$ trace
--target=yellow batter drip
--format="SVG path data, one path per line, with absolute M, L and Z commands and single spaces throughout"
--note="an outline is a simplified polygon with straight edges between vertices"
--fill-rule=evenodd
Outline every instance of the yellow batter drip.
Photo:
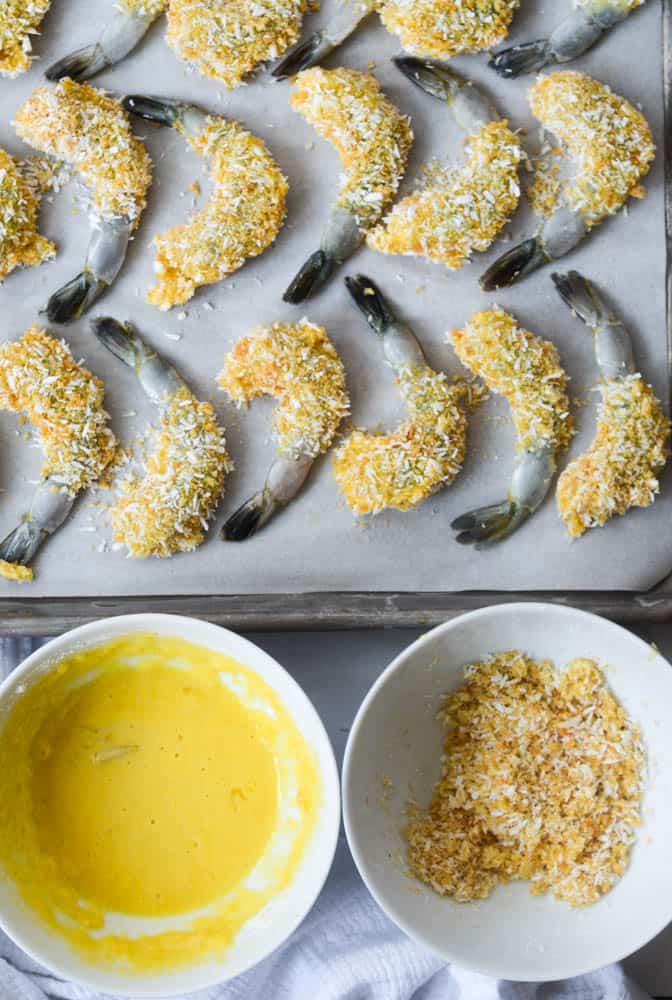
M 161 970 L 223 954 L 243 924 L 289 883 L 299 863 L 314 823 L 320 797 L 315 761 L 288 713 L 271 689 L 253 672 L 221 654 L 185 641 L 147 633 L 130 635 L 68 656 L 28 689 L 10 710 L 0 734 L 0 861 L 27 903 L 52 927 L 95 963 L 113 962 L 140 972 Z M 140 937 L 121 934 L 110 913 L 130 916 Z

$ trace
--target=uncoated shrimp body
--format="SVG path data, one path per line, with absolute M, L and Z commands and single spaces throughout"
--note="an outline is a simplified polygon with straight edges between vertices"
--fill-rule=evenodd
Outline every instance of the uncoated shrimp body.
M 267 476 L 265 486 L 230 517 L 224 528 L 224 538 L 236 541 L 244 540 L 261 527 L 277 509 L 290 501 L 302 486 L 315 459 L 330 447 L 342 419 L 350 411 L 344 369 L 336 351 L 323 328 L 303 319 L 296 326 L 278 322 L 261 327 L 239 340 L 227 357 L 218 381 L 234 402 L 244 406 L 251 400 L 266 393 L 279 399 L 274 416 L 274 427 L 277 439 L 277 456 Z
M 0 148 L 0 283 L 14 268 L 34 266 L 54 257 L 56 250 L 54 243 L 38 234 L 36 229 L 40 195 L 36 184 L 29 181 L 25 164 L 21 164 L 6 152 Z
M 229 89 L 240 85 L 246 76 L 264 62 L 278 57 L 297 39 L 308 0 L 171 0 L 168 10 L 167 41 L 181 60 L 194 64 L 203 75 L 219 80 Z
M 42 20 L 50 7 L 50 0 L 4 0 L 0 9 L 0 76 L 15 77 L 27 70 L 31 63 L 31 36 L 38 33 Z

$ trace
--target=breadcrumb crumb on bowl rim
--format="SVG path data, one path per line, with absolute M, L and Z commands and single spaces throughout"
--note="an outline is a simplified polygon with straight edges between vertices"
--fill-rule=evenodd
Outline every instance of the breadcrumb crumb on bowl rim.
M 207 959 L 192 966 L 144 974 L 113 966 L 95 966 L 72 949 L 68 942 L 42 923 L 22 901 L 0 868 L 0 927 L 25 952 L 56 975 L 102 993 L 139 998 L 159 998 L 182 995 L 221 984 L 249 970 L 277 949 L 306 917 L 322 889 L 332 865 L 340 827 L 340 796 L 337 764 L 327 732 L 313 704 L 289 672 L 259 646 L 229 630 L 199 619 L 176 615 L 148 613 L 109 617 L 74 629 L 50 641 L 27 657 L 0 685 L 0 725 L 4 710 L 33 682 L 76 650 L 98 645 L 134 633 L 154 633 L 204 646 L 241 663 L 265 682 L 288 711 L 309 748 L 313 751 L 321 795 L 316 821 L 301 860 L 288 885 L 244 925 L 223 957 Z
M 345 830 L 353 857 L 365 884 L 381 908 L 410 937 L 451 962 L 492 977 L 522 981 L 550 981 L 582 974 L 622 959 L 646 944 L 672 920 L 672 870 L 669 865 L 669 831 L 672 826 L 672 744 L 665 726 L 672 710 L 672 666 L 649 644 L 613 622 L 577 609 L 532 602 L 497 605 L 464 614 L 430 631 L 407 648 L 385 670 L 364 699 L 351 728 L 344 759 L 342 789 Z M 403 835 L 410 798 L 426 807 L 441 770 L 441 757 L 445 730 L 435 718 L 443 697 L 463 683 L 463 667 L 491 653 L 514 649 L 522 651 L 537 659 L 550 659 L 560 671 L 578 656 L 595 660 L 603 671 L 610 690 L 641 730 L 647 757 L 641 824 L 627 869 L 613 889 L 590 906 L 573 908 L 549 894 L 531 896 L 528 882 L 518 881 L 498 886 L 486 900 L 461 904 L 434 892 L 409 874 Z

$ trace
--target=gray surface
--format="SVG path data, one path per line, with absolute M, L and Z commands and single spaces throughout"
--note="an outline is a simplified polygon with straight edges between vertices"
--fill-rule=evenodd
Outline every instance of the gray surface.
M 410 514 L 386 513 L 367 526 L 357 525 L 339 499 L 327 460 L 320 463 L 302 496 L 258 537 L 243 545 L 223 548 L 214 531 L 199 552 L 165 561 L 128 562 L 121 553 L 94 551 L 108 530 L 88 498 L 71 521 L 38 558 L 36 582 L 29 588 L 3 583 L 3 594 L 23 597 L 267 593 L 337 590 L 438 591 L 473 589 L 647 589 L 672 567 L 669 489 L 647 513 L 636 512 L 574 544 L 568 542 L 552 501 L 512 541 L 484 555 L 455 545 L 447 524 L 459 512 L 505 494 L 511 467 L 512 437 L 508 421 L 492 421 L 506 409 L 493 399 L 472 419 L 466 468 L 456 484 Z M 201 291 L 186 307 L 187 319 L 160 314 L 142 300 L 152 278 L 151 235 L 185 218 L 192 197 L 180 197 L 202 168 L 177 135 L 143 128 L 157 170 L 149 206 L 120 280 L 101 308 L 121 318 L 132 318 L 149 339 L 175 361 L 201 396 L 209 397 L 225 351 L 254 324 L 306 315 L 326 326 L 347 367 L 355 422 L 371 427 L 394 422 L 403 414 L 388 371 L 381 369 L 376 343 L 336 279 L 328 291 L 301 309 L 282 304 L 280 295 L 299 264 L 313 247 L 338 183 L 339 167 L 335 153 L 287 106 L 288 84 L 273 84 L 263 75 L 231 95 L 178 64 L 162 38 L 163 25 L 157 24 L 144 45 L 126 63 L 100 79 L 106 86 L 122 91 L 143 89 L 192 99 L 240 118 L 268 142 L 290 180 L 289 216 L 274 248 L 224 283 Z M 603 227 L 570 261 L 608 288 L 632 325 L 641 368 L 662 395 L 666 390 L 662 152 L 662 72 L 659 3 L 653 0 L 578 64 L 642 106 L 653 124 L 661 152 L 648 183 L 649 197 Z M 350 266 L 374 276 L 417 330 L 435 365 L 453 373 L 460 367 L 443 336 L 489 300 L 478 291 L 477 277 L 502 244 L 458 275 L 426 262 L 361 252 Z M 0 289 L 3 336 L 16 337 L 31 323 L 50 292 L 79 269 L 87 237 L 84 218 L 73 214 L 71 189 L 44 207 L 42 230 L 59 240 L 62 250 L 55 263 L 13 275 Z M 415 90 L 388 64 L 397 44 L 373 19 L 342 51 L 341 62 L 362 69 L 374 58 L 384 90 L 413 117 L 416 140 L 409 180 L 432 154 L 459 154 L 461 137 L 443 108 Z M 557 301 L 546 271 L 495 298 L 529 327 L 555 341 L 572 379 L 572 393 L 582 397 L 595 378 L 590 337 Z M 229 512 L 259 485 L 273 450 L 269 435 L 270 402 L 258 402 L 244 415 L 217 397 L 237 469 L 230 479 L 221 513 Z M 92 341 L 84 321 L 64 330 L 74 352 L 105 378 L 114 427 L 126 443 L 149 414 L 130 375 Z M 2 524 L 8 529 L 29 495 L 40 455 L 15 435 L 16 418 L 2 414 Z M 55 2 L 38 46 L 44 65 L 90 38 L 90 27 L 110 9 L 110 0 Z M 478 58 L 455 60 L 461 70 L 484 82 L 513 123 L 529 128 L 528 147 L 534 148 L 538 138 L 523 96 L 530 81 L 500 82 Z M 28 152 L 7 124 L 17 106 L 41 80 L 39 63 L 16 82 L 4 82 L 0 143 L 15 154 Z M 557 19 L 553 7 L 527 1 L 516 22 L 513 40 L 546 31 Z M 577 454 L 593 436 L 593 409 L 582 408 L 572 454 Z M 509 228 L 515 239 L 529 228 L 524 211 Z M 121 416 L 132 409 L 142 415 L 140 422 Z M 179 342 L 165 338 L 165 332 L 182 336 Z

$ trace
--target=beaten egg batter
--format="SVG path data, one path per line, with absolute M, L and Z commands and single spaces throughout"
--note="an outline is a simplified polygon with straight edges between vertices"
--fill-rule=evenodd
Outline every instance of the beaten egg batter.
M 51 926 L 94 961 L 118 962 L 140 972 L 181 965 L 223 953 L 244 923 L 287 885 L 299 864 L 319 806 L 319 781 L 313 756 L 278 697 L 256 674 L 226 656 L 179 639 L 149 634 L 134 634 L 69 655 L 30 686 L 10 707 L 0 734 L 0 860 L 26 902 Z

